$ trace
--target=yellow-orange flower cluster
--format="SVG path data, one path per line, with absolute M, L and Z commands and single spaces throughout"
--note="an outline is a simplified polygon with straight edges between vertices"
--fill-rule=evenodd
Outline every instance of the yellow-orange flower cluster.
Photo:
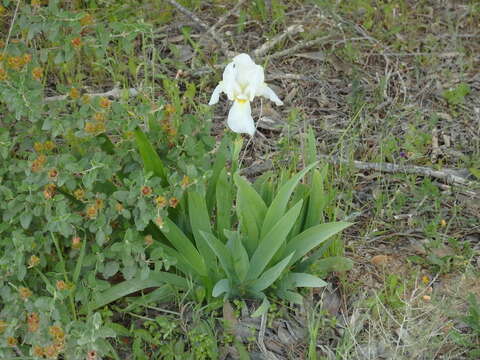
M 39 329 L 40 321 L 39 315 L 36 313 L 34 312 L 27 315 L 28 332 L 35 332 Z
M 39 155 L 33 162 L 31 166 L 31 171 L 33 172 L 37 172 L 42 170 L 44 166 L 47 159 L 45 155 Z
M 25 54 L 21 56 L 12 56 L 8 58 L 7 63 L 9 67 L 13 70 L 17 71 L 20 70 L 26 65 L 31 62 L 32 56 L 29 54 Z
M 79 200 L 83 200 L 83 199 L 85 195 L 85 191 L 83 189 L 79 188 L 80 189 L 76 189 L 73 194 L 76 199 Z
M 146 196 L 150 196 L 152 193 L 152 188 L 148 186 L 143 186 L 141 189 L 141 191 L 142 195 Z
M 72 47 L 73 46 L 75 48 L 80 48 L 82 45 L 82 41 L 80 37 L 76 37 L 71 40 Z
M 80 98 L 80 91 L 76 88 L 71 88 L 69 92 L 69 96 L 73 99 L 77 99 Z
M 47 184 L 44 188 L 43 194 L 44 194 L 45 199 L 49 200 L 53 198 L 55 196 L 56 192 L 56 185 L 54 184 Z
M 8 76 L 6 72 L 3 68 L 0 68 L 0 81 L 4 81 L 8 79 Z
M 81 245 L 81 238 L 77 236 L 74 236 L 72 239 L 72 243 L 71 245 L 73 249 L 80 249 Z
M 48 177 L 52 180 L 56 180 L 58 176 L 58 171 L 55 169 L 51 169 L 48 173 Z
M 43 77 L 43 68 L 39 67 L 35 67 L 32 71 L 32 75 L 35 79 L 40 81 Z
M 56 286 L 57 290 L 61 291 L 69 289 L 68 288 L 68 287 L 66 283 L 64 282 L 66 281 L 61 280 L 57 280 L 56 282 Z
M 34 255 L 32 255 L 29 260 L 28 266 L 29 268 L 33 268 L 34 267 L 40 263 L 40 258 L 38 256 Z
M 107 109 L 110 108 L 111 104 L 110 100 L 105 97 L 102 97 L 100 100 L 99 105 L 103 108 Z
M 190 185 L 191 181 L 190 183 L 190 178 L 186 175 L 185 174 L 181 182 L 181 186 L 184 190 L 186 188 Z
M 30 297 L 32 296 L 32 291 L 29 289 L 25 287 L 19 287 L 18 291 L 19 291 L 20 298 L 25 301 L 26 300 Z
M 86 211 L 86 216 L 90 219 L 95 219 L 98 213 L 98 210 L 95 205 L 92 205 L 88 207 Z
M 80 20 L 80 25 L 83 26 L 87 26 L 93 24 L 94 20 L 94 17 L 90 14 L 85 14 Z
M 164 208 L 167 204 L 167 199 L 163 196 L 158 196 L 155 200 L 156 205 L 160 208 Z
M 170 207 L 174 208 L 178 205 L 179 201 L 176 197 L 172 197 L 171 199 L 170 197 L 169 203 Z

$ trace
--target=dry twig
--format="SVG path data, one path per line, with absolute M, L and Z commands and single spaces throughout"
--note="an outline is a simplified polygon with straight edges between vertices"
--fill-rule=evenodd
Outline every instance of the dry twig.
M 278 360 L 278 359 L 272 352 L 268 351 L 265 345 L 264 340 L 265 333 L 266 329 L 266 326 L 267 314 L 262 314 L 260 329 L 257 341 L 259 347 L 266 360 Z
M 327 41 L 327 40 L 331 40 L 331 36 L 324 36 L 326 37 L 322 37 L 303 42 L 300 43 L 294 46 L 284 50 L 275 53 L 269 56 L 270 59 L 273 59 L 282 57 L 290 55 L 297 53 L 302 49 L 314 46 L 315 45 L 321 44 Z
M 305 30 L 301 24 L 296 24 L 290 26 L 283 32 L 275 36 L 271 39 L 266 42 L 260 47 L 253 51 L 253 56 L 256 58 L 260 58 L 264 57 L 267 52 L 273 48 L 277 44 L 283 40 L 287 37 L 303 32 Z
M 441 170 L 435 170 L 428 167 L 409 165 L 400 165 L 389 163 L 376 163 L 353 160 L 342 159 L 336 156 L 319 155 L 319 158 L 333 164 L 351 164 L 356 168 L 362 170 L 370 170 L 388 173 L 404 173 L 430 177 L 443 181 L 448 184 L 455 185 L 472 186 L 475 184 L 466 178 L 464 169 L 449 169 L 445 168 Z M 248 176 L 254 176 L 269 170 L 273 168 L 273 164 L 268 161 L 261 164 L 257 164 L 243 170 L 241 174 Z
M 222 38 L 215 31 L 214 27 L 209 28 L 201 19 L 192 12 L 181 5 L 174 0 L 166 0 L 173 6 L 178 10 L 188 17 L 193 20 L 198 30 L 206 32 L 211 34 L 213 38 L 219 45 L 221 49 L 225 56 L 229 57 L 231 55 L 229 49 L 228 51 L 228 46 Z

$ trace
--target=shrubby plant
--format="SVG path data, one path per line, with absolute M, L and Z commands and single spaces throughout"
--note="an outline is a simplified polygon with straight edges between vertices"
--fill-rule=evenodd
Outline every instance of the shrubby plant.
M 287 181 L 277 190 L 263 188 L 263 199 L 250 183 L 237 172 L 231 176 L 225 167 L 227 156 L 222 154 L 227 148 L 224 140 L 207 186 L 199 183 L 189 189 L 180 206 L 181 212 L 173 211 L 157 225 L 160 231 L 151 236 L 160 241 L 159 247 L 182 276 L 192 279 L 201 295 L 199 300 L 223 295 L 227 298 L 255 298 L 264 300 L 256 315 L 268 310 L 268 301 L 265 292 L 274 288 L 277 296 L 289 302 L 302 303 L 302 297 L 294 290 L 299 287 L 321 287 L 327 284 L 321 279 L 305 272 L 310 263 L 307 254 L 348 226 L 347 222 L 322 223 L 325 198 L 321 173 L 315 170 L 310 184 L 295 192 L 300 180 L 318 164 L 314 163 Z M 151 146 L 146 143 L 142 154 L 147 168 L 161 177 L 163 172 L 161 161 Z M 140 290 L 138 279 L 111 288 L 106 294 L 99 296 L 97 307 L 115 299 L 115 292 L 122 297 L 121 289 Z M 158 280 L 178 287 L 179 277 L 171 277 L 163 280 L 156 274 Z M 345 263 L 346 259 L 334 257 L 332 261 Z M 290 201 L 293 193 L 294 202 Z M 314 253 L 315 259 L 320 256 Z
M 321 216 L 323 176 L 311 166 L 285 183 L 276 176 L 254 188 L 238 171 L 238 158 L 242 143 L 227 134 L 216 151 L 216 139 L 211 136 L 210 109 L 193 102 L 198 86 L 184 79 L 174 80 L 157 73 L 149 73 L 152 83 L 145 83 L 146 90 L 133 94 L 126 90 L 114 97 L 92 95 L 93 90 L 106 91 L 120 84 L 127 89 L 148 66 L 136 54 L 132 45 L 152 32 L 152 25 L 134 20 L 118 21 L 116 16 L 97 22 L 96 14 L 78 10 L 63 1 L 21 3 L 9 42 L 0 45 L 0 357 L 62 357 L 70 359 L 109 355 L 119 358 L 109 339 L 129 332 L 113 321 L 111 311 L 104 306 L 140 290 L 156 288 L 136 302 L 146 303 L 164 300 L 181 291 L 200 302 L 211 302 L 217 296 L 265 299 L 266 294 L 274 294 L 289 301 L 299 302 L 301 297 L 292 290 L 299 286 L 324 286 L 324 281 L 308 275 L 306 253 L 345 227 L 346 223 L 324 224 Z M 15 3 L 4 1 L 8 14 L 13 15 Z M 308 171 L 313 172 L 311 181 L 298 185 Z M 161 84 L 160 98 L 149 89 Z M 322 248 L 314 255 L 323 256 Z M 128 11 L 119 6 L 115 11 Z

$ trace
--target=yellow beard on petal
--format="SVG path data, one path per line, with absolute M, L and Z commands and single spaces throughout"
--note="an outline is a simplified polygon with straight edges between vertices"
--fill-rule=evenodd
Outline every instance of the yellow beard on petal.
M 247 102 L 249 100 L 245 99 L 237 99 L 239 98 L 236 99 L 234 100 L 240 104 L 243 104 Z

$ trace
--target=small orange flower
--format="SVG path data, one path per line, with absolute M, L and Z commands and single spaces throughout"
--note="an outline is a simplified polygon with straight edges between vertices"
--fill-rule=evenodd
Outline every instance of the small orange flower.
M 169 200 L 169 204 L 172 208 L 176 208 L 177 204 L 178 206 L 179 200 L 175 197 L 173 197 Z
M 56 185 L 54 184 L 47 184 L 45 187 L 43 192 L 45 199 L 49 200 L 53 198 L 55 196 L 56 192 Z
M 104 207 L 104 203 L 103 199 L 98 198 L 95 200 L 95 204 L 96 208 L 100 210 L 101 209 Z
M 31 54 L 24 54 L 22 58 L 23 65 L 24 64 L 29 64 L 31 62 L 32 56 Z
M 10 67 L 14 70 L 19 70 L 23 67 L 24 63 L 23 61 L 23 57 L 19 56 L 12 56 L 14 57 L 9 57 L 7 62 L 9 67 Z
M 144 186 L 141 188 L 141 192 L 144 196 L 148 196 L 152 194 L 152 188 L 148 186 Z
M 46 157 L 43 155 L 39 155 L 33 162 L 31 166 L 31 171 L 33 172 L 37 172 L 42 170 L 44 165 L 46 161 Z
M 58 350 L 54 343 L 50 345 L 45 347 L 44 350 L 44 356 L 48 358 L 57 358 L 58 354 Z
M 85 191 L 84 190 L 79 188 L 80 189 L 76 189 L 73 194 L 74 196 L 77 200 L 81 200 L 83 199 L 85 195 Z
M 36 332 L 39 328 L 39 323 L 40 321 L 39 316 L 36 312 L 28 314 L 27 319 L 28 327 L 28 331 L 32 332 Z
M 57 341 L 63 341 L 65 336 L 64 331 L 58 326 L 54 325 L 49 327 L 49 334 Z
M 111 104 L 110 99 L 109 101 L 106 97 L 102 97 L 100 100 L 100 103 L 99 103 L 102 108 L 109 108 Z
M 8 346 L 13 347 L 17 345 L 17 339 L 13 337 L 11 337 L 11 336 L 7 338 L 7 342 Z
M 32 291 L 29 289 L 25 287 L 19 287 L 19 293 L 22 300 L 26 300 L 30 297 L 32 296 Z
M 175 112 L 175 108 L 174 106 L 170 104 L 166 104 L 164 110 L 165 108 L 165 113 L 168 115 L 170 115 L 174 113 Z
M 164 208 L 167 204 L 167 199 L 163 196 L 158 196 L 155 200 L 156 205 L 160 208 Z
M 40 67 L 35 67 L 32 71 L 32 76 L 37 80 L 41 80 L 43 77 L 43 69 Z
M 152 245 L 154 241 L 152 235 L 149 234 L 144 237 L 144 239 L 146 246 L 150 246 Z
M 56 146 L 54 142 L 50 140 L 49 140 L 45 142 L 44 147 L 46 151 L 52 151 Z
M 441 219 L 440 224 L 442 227 L 448 226 L 447 225 L 447 223 L 445 219 Z
M 44 150 L 44 146 L 43 144 L 39 142 L 35 142 L 34 145 L 34 150 L 37 152 L 42 152 Z
M 88 218 L 92 219 L 96 218 L 98 211 L 96 207 L 92 205 L 87 208 L 86 213 Z
M 73 249 L 79 249 L 81 246 L 81 238 L 77 236 L 76 236 L 72 238 L 72 242 L 71 245 Z
M 97 131 L 97 127 L 95 123 L 91 122 L 86 122 L 84 129 L 86 133 L 93 134 L 95 134 Z
M 97 360 L 97 355 L 95 350 L 92 350 L 87 353 L 87 360 Z
M 35 345 L 33 348 L 33 354 L 38 357 L 43 357 L 45 355 L 45 351 L 44 350 L 41 346 Z
M 115 208 L 117 212 L 120 212 L 124 210 L 124 206 L 120 203 L 116 203 Z
M 34 267 L 40 263 L 40 258 L 38 256 L 34 255 L 32 255 L 29 260 L 28 268 L 29 266 L 29 268 L 33 268 Z
M 95 121 L 100 122 L 104 122 L 105 120 L 105 114 L 100 112 L 96 112 L 98 113 L 95 113 L 93 117 Z
M 80 37 L 75 37 L 75 38 L 71 40 L 71 44 L 76 48 L 77 48 L 81 47 L 82 43 L 82 41 Z
M 4 81 L 8 79 L 8 76 L 6 72 L 3 68 L 0 68 L 0 81 Z
M 58 176 L 58 171 L 55 169 L 51 169 L 48 173 L 48 177 L 52 180 L 56 180 Z
M 106 130 L 105 124 L 103 123 L 99 123 L 95 124 L 95 133 L 99 134 L 105 132 Z
M 183 178 L 181 183 L 181 187 L 185 189 L 187 187 L 190 185 L 190 179 L 186 174 Z
M 155 222 L 159 228 L 163 228 L 164 224 L 164 222 L 163 218 L 159 216 L 159 218 L 158 216 L 155 220 Z
M 73 99 L 78 99 L 80 96 L 80 91 L 76 88 L 71 88 L 69 92 L 69 96 Z
M 56 286 L 57 290 L 62 291 L 67 289 L 67 283 L 66 285 L 65 281 L 61 280 L 57 280 L 56 282 Z
M 93 24 L 94 20 L 94 17 L 90 14 L 85 14 L 80 20 L 81 27 L 82 26 L 87 26 Z

